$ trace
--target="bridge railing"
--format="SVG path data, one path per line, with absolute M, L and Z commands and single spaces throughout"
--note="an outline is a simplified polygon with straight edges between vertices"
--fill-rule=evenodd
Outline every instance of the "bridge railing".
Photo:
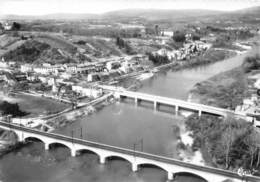
M 74 143 L 75 144 L 80 144 L 86 146 L 92 147 L 119 153 L 124 154 L 131 155 L 137 157 L 148 159 L 164 163 L 176 165 L 193 169 L 211 173 L 215 173 L 221 175 L 233 178 L 241 179 L 242 178 L 238 174 L 231 171 L 224 170 L 215 168 L 197 165 L 181 161 L 174 159 L 169 158 L 151 154 L 132 150 L 113 146 L 108 145 L 100 143 L 94 142 L 89 141 L 76 138 L 72 138 L 67 136 L 61 135 L 60 134 L 48 133 L 33 129 L 13 124 L 0 121 L 0 127 L 3 126 L 3 127 L 24 132 L 36 134 L 42 136 L 48 137 L 54 139 L 70 142 Z M 260 178 L 259 177 L 251 176 L 246 176 L 246 180 L 247 179 L 253 182 L 259 182 Z

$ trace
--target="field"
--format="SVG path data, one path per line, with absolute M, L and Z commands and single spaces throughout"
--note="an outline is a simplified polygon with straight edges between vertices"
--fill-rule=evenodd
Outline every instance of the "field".
M 53 100 L 40 97 L 37 97 L 20 94 L 17 94 L 13 97 L 1 97 L 0 100 L 6 100 L 9 102 L 14 103 L 18 103 L 19 106 L 21 110 L 26 112 L 31 113 L 25 117 L 35 117 L 41 115 L 49 114 L 52 113 L 56 113 L 65 109 L 69 107 L 69 105 L 59 102 Z

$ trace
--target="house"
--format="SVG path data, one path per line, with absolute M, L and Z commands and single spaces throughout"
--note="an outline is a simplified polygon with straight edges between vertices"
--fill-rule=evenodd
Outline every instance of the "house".
M 50 74 L 50 70 L 48 68 L 44 67 L 34 67 L 33 70 L 34 72 L 39 74 L 48 75 Z
M 63 66 L 61 65 L 51 65 L 47 63 L 43 63 L 42 66 L 33 67 L 33 71 L 40 74 L 47 75 L 51 74 L 58 75 L 59 73 L 59 71 L 64 70 Z
M 34 82 L 34 81 L 38 81 L 38 78 L 34 72 L 27 72 L 26 77 L 27 80 Z
M 72 76 L 72 74 L 67 72 L 61 72 L 60 74 L 60 78 L 66 79 L 70 79 Z
M 21 64 L 20 71 L 25 73 L 28 72 L 32 72 L 33 70 L 33 66 L 29 64 L 23 64 L 22 66 Z
M 98 74 L 96 73 L 90 73 L 92 74 L 88 74 L 87 81 L 90 82 L 100 81 L 100 78 Z
M 174 33 L 173 31 L 162 30 L 164 31 L 161 31 L 161 34 L 162 36 L 171 37 L 175 34 Z
M 2 57 L 2 61 L 0 61 L 0 67 L 3 68 L 8 68 L 9 66 L 7 62 L 6 63 Z
M 7 72 L 5 72 L 3 77 L 4 81 L 5 81 L 10 85 L 14 85 L 16 82 L 16 80 L 14 76 Z
M 95 67 L 95 72 L 103 72 L 105 68 L 105 65 L 102 63 L 98 63 L 100 64 L 96 64 Z
M 72 91 L 73 91 L 81 95 L 81 96 L 85 96 L 95 98 L 100 97 L 103 93 L 102 89 L 98 88 L 89 88 L 83 85 L 73 85 L 72 87 Z
M 46 76 L 42 75 L 41 75 L 37 77 L 39 78 L 38 79 L 43 83 L 46 83 L 47 85 L 48 81 L 48 78 Z
M 15 73 L 13 74 L 15 78 L 18 82 L 25 81 L 27 80 L 27 75 L 24 73 Z
M 106 65 L 107 70 L 110 71 L 113 69 L 118 69 L 121 65 L 120 61 L 109 61 L 111 62 L 107 62 Z
M 163 48 L 163 49 L 158 50 L 157 53 L 158 55 L 165 56 L 167 55 L 167 50 Z
M 3 24 L 4 30 L 8 31 L 12 29 L 12 25 L 7 22 Z

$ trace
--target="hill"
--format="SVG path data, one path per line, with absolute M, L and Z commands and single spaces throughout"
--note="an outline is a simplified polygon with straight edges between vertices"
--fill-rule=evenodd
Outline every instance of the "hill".
M 37 64 L 45 62 L 52 64 L 60 64 L 64 63 L 75 62 L 75 60 L 71 58 L 73 56 L 67 52 L 63 48 L 63 50 L 53 47 L 49 44 L 44 42 L 41 42 L 37 40 L 29 40 L 24 42 L 21 46 L 19 46 L 15 49 L 8 52 L 3 55 L 6 61 L 12 61 L 20 63 L 35 63 Z
M 153 9 L 124 9 L 126 10 L 121 10 L 109 12 L 102 15 L 103 18 L 109 18 L 107 17 L 116 18 L 143 18 L 148 20 L 177 19 L 182 19 L 194 17 L 206 16 L 213 15 L 217 15 L 222 13 L 224 13 L 220 11 L 206 10 L 171 10 Z

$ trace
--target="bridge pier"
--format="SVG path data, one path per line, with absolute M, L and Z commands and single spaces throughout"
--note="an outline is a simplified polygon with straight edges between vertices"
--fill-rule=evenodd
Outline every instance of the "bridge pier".
M 157 103 L 158 102 L 154 101 L 154 110 L 157 110 Z
M 168 176 L 168 181 L 172 181 L 174 178 L 174 174 L 172 172 L 168 172 L 167 178 Z
M 102 156 L 100 156 L 99 159 L 100 164 L 105 164 L 105 160 L 106 158 Z
M 200 109 L 198 112 L 199 117 L 201 117 L 202 113 L 202 111 Z
M 71 150 L 71 155 L 72 157 L 76 157 L 76 150 L 72 149 Z
M 138 106 L 138 98 L 136 96 L 135 101 L 135 106 Z
M 132 164 L 132 172 L 136 172 L 138 169 L 138 168 L 137 164 L 133 163 Z
M 179 108 L 180 107 L 176 105 L 175 108 L 175 114 L 177 117 L 179 109 Z
M 49 150 L 49 144 L 48 143 L 44 143 L 44 147 L 46 151 Z

